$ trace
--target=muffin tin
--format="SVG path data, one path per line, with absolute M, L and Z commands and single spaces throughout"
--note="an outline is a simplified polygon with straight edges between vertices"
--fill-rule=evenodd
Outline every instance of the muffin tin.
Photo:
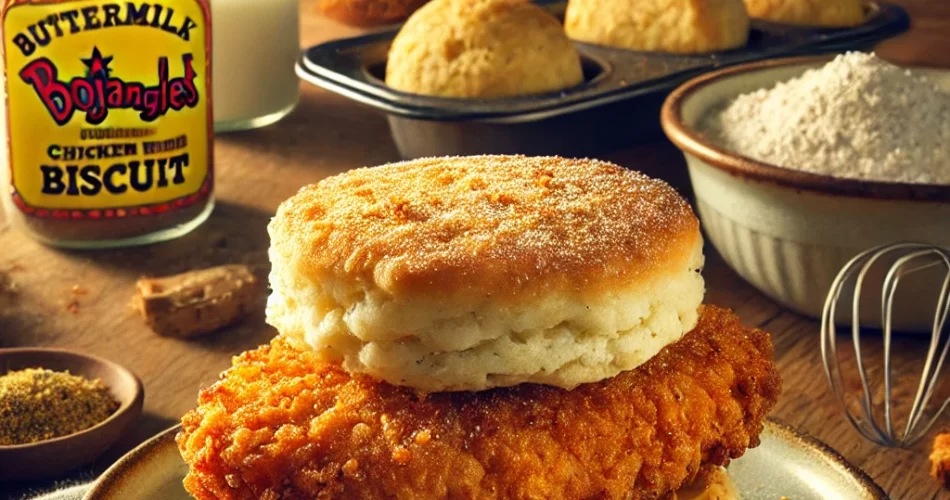
M 748 44 L 740 49 L 699 55 L 680 55 L 617 49 L 577 42 L 585 74 L 585 82 L 575 87 L 547 94 L 491 99 L 466 99 L 425 96 L 396 91 L 384 85 L 386 55 L 399 27 L 364 36 L 329 42 L 303 50 L 297 64 L 297 75 L 311 83 L 387 113 L 395 143 L 404 158 L 492 153 L 555 154 L 570 156 L 590 155 L 662 137 L 658 113 L 666 96 L 678 85 L 695 76 L 718 68 L 770 58 L 866 49 L 877 42 L 907 30 L 910 19 L 900 6 L 874 2 L 866 4 L 867 22 L 857 27 L 842 29 L 803 27 L 753 20 Z M 562 20 L 567 3 L 562 0 L 543 0 L 537 2 Z

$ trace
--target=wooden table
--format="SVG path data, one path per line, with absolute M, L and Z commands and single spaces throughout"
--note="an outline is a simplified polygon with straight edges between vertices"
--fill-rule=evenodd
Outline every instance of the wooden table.
M 281 123 L 261 130 L 219 136 L 216 143 L 218 205 L 211 219 L 194 233 L 176 241 L 144 248 L 94 252 L 60 251 L 44 247 L 13 228 L 0 215 L 0 266 L 18 286 L 18 295 L 4 298 L 0 313 L 0 347 L 35 346 L 61 346 L 85 351 L 122 363 L 138 373 L 146 388 L 145 413 L 130 434 L 93 466 L 69 477 L 91 478 L 140 441 L 176 423 L 177 418 L 194 405 L 198 388 L 214 381 L 235 354 L 268 341 L 276 332 L 264 324 L 262 306 L 242 325 L 190 342 L 161 338 L 150 332 L 128 306 L 136 279 L 143 275 L 169 274 L 201 266 L 238 262 L 250 263 L 263 278 L 268 270 L 266 225 L 278 204 L 301 186 L 355 167 L 382 163 L 398 159 L 383 115 L 305 84 L 299 108 Z M 745 323 L 771 331 L 786 389 L 774 415 L 830 444 L 871 476 L 896 499 L 950 498 L 927 475 L 928 440 L 911 450 L 884 450 L 868 443 L 849 427 L 830 392 L 820 366 L 818 323 L 786 311 L 747 285 L 707 246 L 707 301 L 736 309 Z M 914 28 L 906 35 L 882 44 L 879 53 L 897 62 L 950 67 L 950 2 L 903 0 L 914 20 Z M 689 185 L 681 155 L 665 141 L 605 155 L 605 159 L 664 178 L 689 196 Z M 312 0 L 302 1 L 303 45 L 359 33 L 315 15 Z M 50 488 L 52 480 L 28 484 L 0 485 L 0 497 L 17 498 L 33 488 Z M 902 339 L 898 357 L 902 363 L 912 364 L 921 351 L 921 341 Z M 905 391 L 916 381 L 916 374 L 900 379 Z M 85 295 L 73 293 L 75 284 L 88 291 Z

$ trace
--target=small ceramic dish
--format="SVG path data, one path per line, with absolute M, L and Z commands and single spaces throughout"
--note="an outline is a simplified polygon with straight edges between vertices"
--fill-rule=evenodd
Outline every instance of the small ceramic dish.
M 736 96 L 785 81 L 828 62 L 830 57 L 805 57 L 763 61 L 716 71 L 688 81 L 671 94 L 662 108 L 661 123 L 667 135 L 685 154 L 699 214 L 708 238 L 731 267 L 748 282 L 784 306 L 810 317 L 820 317 L 828 289 L 841 268 L 855 255 L 877 245 L 902 241 L 913 241 L 950 247 L 950 185 L 906 184 L 843 179 L 763 163 L 726 150 L 708 140 L 695 127 L 706 113 Z M 896 297 L 894 329 L 930 332 L 941 275 L 911 276 Z M 862 293 L 862 326 L 880 327 L 880 285 L 877 293 Z M 909 68 L 950 90 L 950 70 Z M 883 273 L 868 277 L 868 283 L 880 283 Z M 845 325 L 851 320 L 843 315 L 838 321 Z M 850 303 L 852 297 L 842 296 L 843 303 Z
M 30 444 L 7 446 L 0 446 L 0 481 L 35 479 L 56 476 L 93 461 L 117 441 L 142 412 L 144 393 L 142 383 L 134 373 L 116 363 L 96 357 L 67 350 L 35 348 L 0 349 L 0 376 L 10 371 L 39 367 L 57 371 L 66 371 L 90 379 L 100 379 L 120 406 L 109 418 L 88 429 L 65 436 Z

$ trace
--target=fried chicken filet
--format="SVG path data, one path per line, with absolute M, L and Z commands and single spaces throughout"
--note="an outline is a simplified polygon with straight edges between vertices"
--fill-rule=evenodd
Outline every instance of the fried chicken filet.
M 184 415 L 177 444 L 190 469 L 184 486 L 198 500 L 432 499 L 498 500 L 661 499 L 754 446 L 781 389 L 768 333 L 742 327 L 734 313 L 704 305 L 703 242 L 698 220 L 685 199 L 666 183 L 603 161 L 553 157 L 475 156 L 423 159 L 349 171 L 304 188 L 282 204 L 269 225 L 270 287 L 266 318 L 281 334 L 267 346 L 239 355 L 217 383 L 201 391 L 197 408 Z
M 767 333 L 741 326 L 733 312 L 704 305 L 697 327 L 641 366 L 608 379 L 567 390 L 551 386 L 526 384 L 483 391 L 427 393 L 344 371 L 339 365 L 316 360 L 312 351 L 299 350 L 280 336 L 267 346 L 239 355 L 217 383 L 201 391 L 197 408 L 185 414 L 177 443 L 190 469 L 184 487 L 197 499 L 409 499 L 432 498 L 487 499 L 658 499 L 688 483 L 703 466 L 724 464 L 756 445 L 765 418 L 776 402 L 781 384 L 773 359 L 773 348 Z

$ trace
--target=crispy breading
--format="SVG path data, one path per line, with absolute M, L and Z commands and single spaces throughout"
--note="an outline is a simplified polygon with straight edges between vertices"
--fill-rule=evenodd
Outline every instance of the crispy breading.
M 950 489 L 950 430 L 937 435 L 934 440 L 932 451 L 929 457 L 931 468 L 930 474 L 935 479 L 945 488 Z
M 768 333 L 742 327 L 733 312 L 706 306 L 697 327 L 641 367 L 601 382 L 582 385 L 572 390 L 529 384 L 489 391 L 427 394 L 346 373 L 337 365 L 320 363 L 278 338 L 268 346 L 242 354 L 216 384 L 201 391 L 198 407 L 185 415 L 177 443 L 190 469 L 184 487 L 198 499 L 408 499 L 431 498 L 501 499 L 656 499 L 691 480 L 703 464 L 723 464 L 757 445 L 764 420 L 779 395 L 781 382 L 773 361 L 773 349 Z

